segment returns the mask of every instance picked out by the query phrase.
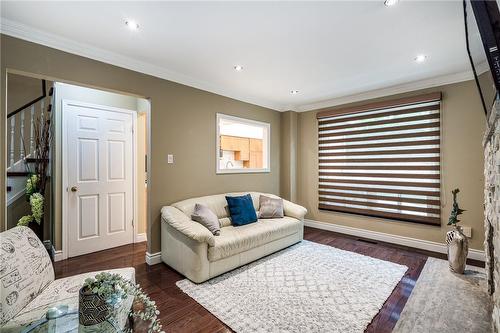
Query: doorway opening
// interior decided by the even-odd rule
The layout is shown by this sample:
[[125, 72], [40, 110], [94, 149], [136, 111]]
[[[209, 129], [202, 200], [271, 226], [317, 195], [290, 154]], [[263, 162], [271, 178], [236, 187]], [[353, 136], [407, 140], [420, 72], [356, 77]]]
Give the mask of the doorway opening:
[[61, 201], [61, 234], [63, 259], [132, 243], [146, 241], [147, 218], [147, 119], [150, 109], [149, 100], [142, 98], [57, 82], [55, 82], [55, 152], [57, 161], [61, 161], [59, 170], [55, 170], [57, 187], [60, 191]]
[[[149, 123], [151, 107], [150, 100], [145, 98], [65, 83], [56, 79], [8, 70], [7, 74], [6, 97], [8, 108], [6, 139], [7, 146], [6, 203], [6, 218], [1, 229], [6, 230], [22, 224], [32, 228], [45, 245], [55, 261], [127, 244], [147, 241], [148, 225], [148, 203]], [[44, 192], [35, 194], [42, 199], [43, 212], [41, 216], [35, 216], [29, 185], [33, 175], [38, 175], [40, 166], [45, 166]], [[47, 132], [50, 138], [48, 148], [42, 157], [39, 140]]]

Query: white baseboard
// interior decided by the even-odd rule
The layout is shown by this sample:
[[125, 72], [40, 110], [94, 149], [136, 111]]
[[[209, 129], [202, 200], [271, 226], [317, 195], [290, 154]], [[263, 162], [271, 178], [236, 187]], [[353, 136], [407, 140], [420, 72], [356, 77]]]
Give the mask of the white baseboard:
[[[446, 244], [402, 236], [361, 229], [329, 223], [306, 219], [303, 224], [309, 227], [336, 232], [353, 236], [370, 239], [394, 244], [440, 253], [447, 253], [447, 249]], [[469, 249], [468, 258], [483, 261], [485, 261], [485, 255], [484, 251], [473, 249]]]
[[138, 233], [137, 235], [136, 233], [135, 242], [137, 243], [142, 242], [146, 242], [147, 240], [147, 234], [145, 233]]
[[64, 258], [62, 250], [57, 250], [55, 251], [54, 252], [54, 261], [57, 262], [63, 260]]
[[151, 266], [152, 265], [158, 264], [162, 262], [161, 257], [161, 252], [153, 253], [146, 252], [146, 257], [145, 259], [147, 264]]

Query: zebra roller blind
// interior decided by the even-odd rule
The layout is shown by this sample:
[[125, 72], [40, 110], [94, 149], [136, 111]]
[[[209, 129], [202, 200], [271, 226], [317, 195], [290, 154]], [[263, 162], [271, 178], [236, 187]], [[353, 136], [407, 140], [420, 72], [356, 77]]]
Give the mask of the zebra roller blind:
[[440, 225], [440, 109], [441, 93], [426, 95], [346, 109], [324, 111], [317, 114], [319, 130], [319, 209], [372, 216], [399, 220]]

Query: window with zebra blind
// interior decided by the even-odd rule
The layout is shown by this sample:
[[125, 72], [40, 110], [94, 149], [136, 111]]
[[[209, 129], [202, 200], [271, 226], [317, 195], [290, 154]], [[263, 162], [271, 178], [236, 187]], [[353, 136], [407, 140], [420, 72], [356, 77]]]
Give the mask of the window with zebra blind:
[[322, 111], [317, 114], [319, 138], [319, 209], [436, 225], [440, 225], [440, 113], [441, 93], [435, 93], [420, 96], [343, 109]]

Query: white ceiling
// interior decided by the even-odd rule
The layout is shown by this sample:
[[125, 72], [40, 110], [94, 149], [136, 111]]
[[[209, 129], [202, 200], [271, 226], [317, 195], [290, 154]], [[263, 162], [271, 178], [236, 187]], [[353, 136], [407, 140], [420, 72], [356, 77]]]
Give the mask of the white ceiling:
[[[348, 2], [57, 2], [1, 2], [2, 32], [89, 57], [256, 104], [280, 110], [306, 110], [340, 103], [352, 98], [395, 92], [469, 78], [470, 67], [466, 53], [461, 1], [419, 2], [401, 0], [396, 6], [388, 8], [380, 0]], [[124, 22], [128, 19], [136, 20], [140, 26], [139, 31], [129, 31]], [[418, 64], [413, 60], [417, 54], [426, 54], [429, 58], [424, 64]], [[243, 71], [237, 73], [232, 67], [237, 64], [243, 65]], [[298, 95], [289, 94], [292, 89], [300, 90]]]

